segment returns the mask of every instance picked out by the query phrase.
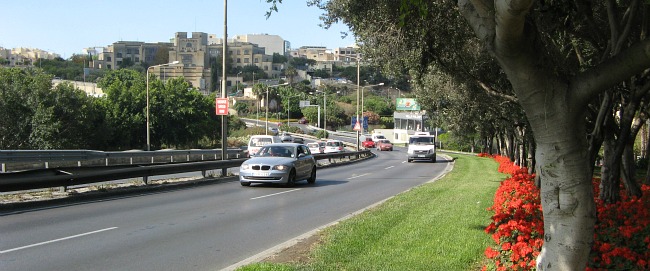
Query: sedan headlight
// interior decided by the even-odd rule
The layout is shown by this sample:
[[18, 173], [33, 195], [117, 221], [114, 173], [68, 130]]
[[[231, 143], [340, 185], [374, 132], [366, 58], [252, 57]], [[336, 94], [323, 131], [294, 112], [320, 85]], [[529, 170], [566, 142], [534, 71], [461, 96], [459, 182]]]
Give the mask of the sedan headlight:
[[250, 165], [248, 164], [243, 164], [240, 166], [240, 170], [248, 170], [250, 169]]
[[276, 165], [274, 166], [273, 166], [272, 170], [287, 171], [289, 168], [289, 166], [285, 165]]

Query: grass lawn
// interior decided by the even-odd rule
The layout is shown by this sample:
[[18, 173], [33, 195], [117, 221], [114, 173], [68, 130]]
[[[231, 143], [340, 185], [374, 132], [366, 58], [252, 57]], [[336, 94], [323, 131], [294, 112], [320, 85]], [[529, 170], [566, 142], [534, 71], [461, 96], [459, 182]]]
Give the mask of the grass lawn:
[[440, 180], [423, 185], [401, 194], [372, 209], [325, 230], [322, 235], [322, 243], [312, 250], [309, 263], [282, 264], [258, 263], [239, 268], [240, 271], [273, 270], [450, 270], [480, 270], [485, 248], [492, 244], [491, 237], [483, 231], [490, 222], [491, 213], [486, 210], [492, 203], [494, 192], [506, 175], [497, 172], [498, 165], [493, 159], [453, 154], [456, 161], [453, 171]]

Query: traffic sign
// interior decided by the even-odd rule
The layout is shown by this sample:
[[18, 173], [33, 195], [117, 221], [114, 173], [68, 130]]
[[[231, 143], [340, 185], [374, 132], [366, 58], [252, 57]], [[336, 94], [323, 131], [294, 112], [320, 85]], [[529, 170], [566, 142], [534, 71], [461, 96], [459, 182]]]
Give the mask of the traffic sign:
[[216, 98], [215, 104], [216, 106], [216, 115], [228, 115], [228, 98]]
[[357, 121], [353, 129], [353, 130], [358, 131], [362, 130], [361, 129], [361, 126], [359, 121]]

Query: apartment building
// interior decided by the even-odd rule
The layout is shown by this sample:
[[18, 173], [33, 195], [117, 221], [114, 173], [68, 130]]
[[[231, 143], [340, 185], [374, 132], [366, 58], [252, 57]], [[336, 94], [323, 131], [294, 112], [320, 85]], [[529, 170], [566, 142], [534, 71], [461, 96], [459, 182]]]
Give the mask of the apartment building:
[[157, 64], [155, 62], [156, 55], [159, 50], [166, 50], [173, 45], [167, 42], [148, 43], [137, 41], [118, 41], [105, 48], [92, 48], [91, 52], [97, 55], [94, 57], [91, 67], [99, 69], [118, 69], [127, 61], [131, 64], [137, 64], [143, 62], [149, 65]]
[[276, 53], [285, 56], [287, 52], [290, 47], [290, 43], [277, 35], [261, 34], [247, 34], [245, 35], [236, 35], [233, 39], [234, 42], [240, 42], [256, 44], [259, 47], [264, 48], [265, 53], [271, 56]]
[[44, 50], [33, 48], [19, 48], [7, 49], [0, 47], [0, 57], [8, 61], [8, 65], [10, 66], [33, 65], [39, 59], [54, 59], [61, 56], [60, 55], [53, 53], [48, 52]]

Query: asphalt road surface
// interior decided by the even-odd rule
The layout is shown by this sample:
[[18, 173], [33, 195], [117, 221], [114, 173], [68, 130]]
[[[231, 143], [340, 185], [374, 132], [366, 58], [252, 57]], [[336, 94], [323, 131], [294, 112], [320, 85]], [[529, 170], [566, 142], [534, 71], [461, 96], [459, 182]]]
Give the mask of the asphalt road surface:
[[98, 200], [88, 200], [70, 204], [4, 212], [0, 214], [0, 271], [23, 270], [220, 270], [246, 259], [286, 241], [338, 220], [366, 207], [435, 178], [446, 170], [449, 163], [439, 156], [438, 163], [406, 163], [405, 148], [397, 148], [392, 152], [377, 152], [377, 157], [351, 165], [322, 169], [318, 171], [316, 184], [312, 185], [302, 182], [291, 188], [263, 185], [242, 186], [236, 181], [166, 190]]

